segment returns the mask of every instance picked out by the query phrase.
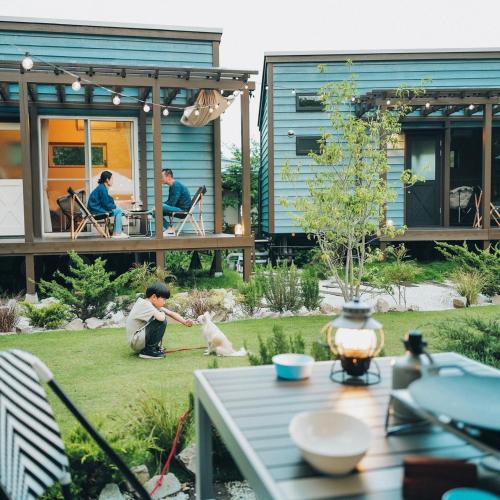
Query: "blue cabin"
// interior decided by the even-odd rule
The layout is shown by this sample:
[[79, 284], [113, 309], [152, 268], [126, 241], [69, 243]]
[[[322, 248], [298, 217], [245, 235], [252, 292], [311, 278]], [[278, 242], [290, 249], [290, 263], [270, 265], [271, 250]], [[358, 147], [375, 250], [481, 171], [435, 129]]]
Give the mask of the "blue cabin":
[[[473, 240], [486, 244], [500, 237], [500, 50], [479, 50], [355, 52], [267, 53], [264, 58], [262, 91], [258, 122], [261, 140], [261, 163], [259, 180], [260, 230], [285, 247], [298, 241], [303, 232], [293, 219], [293, 209], [280, 205], [281, 198], [307, 194], [303, 180], [311, 175], [312, 160], [308, 155], [311, 150], [319, 151], [318, 141], [322, 128], [328, 127], [329, 121], [316, 95], [323, 84], [346, 80], [353, 72], [357, 78], [358, 94], [350, 109], [359, 116], [380, 106], [390, 106], [398, 87], [405, 85], [412, 87], [424, 86], [426, 95], [411, 100], [412, 112], [403, 120], [399, 146], [387, 151], [390, 167], [388, 181], [397, 193], [397, 200], [387, 205], [386, 216], [395, 226], [407, 226], [406, 234], [398, 237], [398, 241]], [[287, 160], [291, 166], [301, 165], [299, 178], [293, 184], [282, 179], [281, 170]], [[410, 187], [403, 184], [401, 174], [404, 169], [410, 169], [426, 179]], [[317, 70], [320, 63], [325, 71]]]
[[[242, 248], [246, 257], [246, 276], [250, 269], [250, 257], [253, 241], [250, 230], [249, 94], [255, 88], [250, 79], [256, 71], [223, 69], [220, 65], [219, 50], [222, 33], [220, 29], [8, 18], [0, 18], [0, 256], [24, 256], [29, 290], [37, 273], [36, 261], [45, 255], [63, 254], [70, 250], [86, 253], [106, 253], [155, 252], [157, 265], [162, 267], [166, 250], [214, 250], [219, 259], [222, 248]], [[220, 119], [216, 117], [230, 104], [241, 107], [243, 164], [242, 235], [223, 234]], [[117, 205], [131, 216], [124, 219], [130, 238], [117, 241], [102, 236], [92, 224], [86, 225], [76, 239], [74, 227], [82, 217], [67, 190], [70, 186], [85, 203], [103, 169], [113, 173], [112, 195]], [[168, 196], [168, 189], [162, 182], [162, 168], [172, 168], [175, 178], [188, 187], [192, 195], [203, 185], [207, 190], [197, 206], [196, 224], [189, 217], [181, 233], [174, 238], [163, 236], [162, 204]], [[188, 109], [192, 116], [206, 116], [202, 125], [188, 126], [181, 119]], [[140, 207], [150, 215], [135, 216], [130, 209]], [[203, 226], [198, 216], [201, 209]]]

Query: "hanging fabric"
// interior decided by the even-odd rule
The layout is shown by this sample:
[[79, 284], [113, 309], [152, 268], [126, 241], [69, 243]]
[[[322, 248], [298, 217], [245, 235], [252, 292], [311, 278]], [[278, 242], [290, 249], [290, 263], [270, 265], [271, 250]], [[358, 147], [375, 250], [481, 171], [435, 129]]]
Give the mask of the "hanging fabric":
[[225, 98], [216, 90], [207, 90], [201, 89], [193, 106], [186, 107], [180, 121], [184, 125], [190, 127], [201, 127], [205, 125], [209, 122], [217, 118], [228, 108], [231, 103], [232, 102]]

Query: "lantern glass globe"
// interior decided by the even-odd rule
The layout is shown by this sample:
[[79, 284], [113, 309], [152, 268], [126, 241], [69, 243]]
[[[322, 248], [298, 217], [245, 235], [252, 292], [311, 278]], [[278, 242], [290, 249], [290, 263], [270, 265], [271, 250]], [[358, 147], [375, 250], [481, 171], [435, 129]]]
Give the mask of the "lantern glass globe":
[[26, 70], [30, 70], [32, 69], [34, 64], [33, 60], [29, 54], [26, 54], [22, 61], [22, 67]]
[[150, 111], [150, 107], [146, 102], [143, 107], [143, 111], [147, 113]]
[[121, 102], [120, 96], [116, 95], [114, 95], [112, 100], [114, 105], [119, 105]]
[[340, 355], [350, 358], [367, 358], [372, 357], [377, 345], [377, 339], [375, 331], [371, 329], [361, 329], [339, 328], [335, 335], [335, 345]]
[[78, 91], [82, 88], [81, 87], [80, 79], [78, 79], [74, 81], [71, 86], [72, 86], [73, 91], [77, 92]]

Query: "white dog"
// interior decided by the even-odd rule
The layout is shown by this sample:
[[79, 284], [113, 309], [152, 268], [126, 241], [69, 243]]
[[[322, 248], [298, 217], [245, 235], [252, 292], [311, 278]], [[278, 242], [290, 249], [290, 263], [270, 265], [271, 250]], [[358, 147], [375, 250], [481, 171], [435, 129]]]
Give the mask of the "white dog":
[[202, 331], [207, 343], [207, 350], [204, 355], [208, 355], [213, 352], [217, 354], [217, 356], [227, 356], [238, 357], [247, 355], [246, 349], [242, 348], [238, 351], [235, 351], [231, 343], [220, 329], [213, 323], [211, 314], [207, 311], [202, 315], [197, 318], [198, 323], [202, 326]]

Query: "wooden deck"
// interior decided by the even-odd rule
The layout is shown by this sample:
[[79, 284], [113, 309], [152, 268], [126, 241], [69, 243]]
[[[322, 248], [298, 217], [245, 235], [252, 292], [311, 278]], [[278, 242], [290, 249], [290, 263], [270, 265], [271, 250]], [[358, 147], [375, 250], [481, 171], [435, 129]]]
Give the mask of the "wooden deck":
[[439, 240], [442, 241], [459, 241], [463, 240], [486, 241], [500, 240], [500, 227], [493, 227], [489, 229], [480, 229], [461, 227], [424, 227], [420, 228], [409, 228], [403, 235], [392, 238], [384, 237], [380, 238], [380, 242], [389, 242], [428, 241]]
[[190, 235], [173, 236], [160, 239], [153, 237], [135, 237], [127, 239], [106, 239], [99, 237], [83, 237], [73, 240], [68, 237], [56, 237], [40, 239], [36, 239], [32, 242], [26, 242], [21, 238], [6, 238], [0, 239], [0, 255], [39, 255], [64, 254], [72, 250], [82, 253], [114, 253], [137, 252], [151, 252], [169, 250], [211, 250], [254, 247], [254, 240], [252, 236], [238, 236], [222, 233], [217, 233], [204, 236]]

